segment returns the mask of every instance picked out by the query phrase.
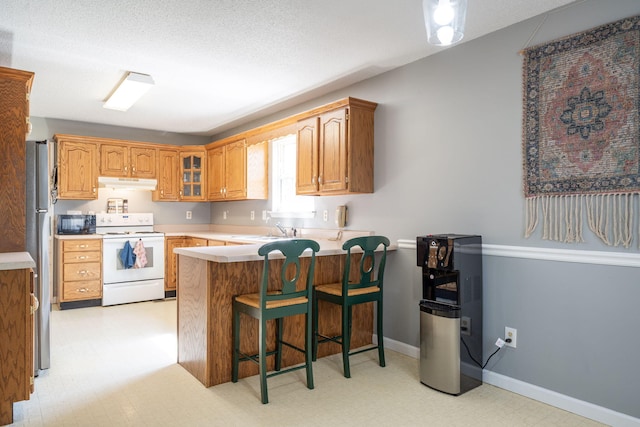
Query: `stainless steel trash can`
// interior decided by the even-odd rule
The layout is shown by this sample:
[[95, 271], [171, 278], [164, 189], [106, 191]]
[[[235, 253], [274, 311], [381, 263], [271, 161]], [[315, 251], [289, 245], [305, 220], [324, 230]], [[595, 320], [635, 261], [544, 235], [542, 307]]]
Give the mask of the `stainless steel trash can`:
[[450, 394], [457, 395], [461, 393], [460, 351], [460, 307], [424, 300], [420, 304], [420, 381], [424, 384], [437, 390]]

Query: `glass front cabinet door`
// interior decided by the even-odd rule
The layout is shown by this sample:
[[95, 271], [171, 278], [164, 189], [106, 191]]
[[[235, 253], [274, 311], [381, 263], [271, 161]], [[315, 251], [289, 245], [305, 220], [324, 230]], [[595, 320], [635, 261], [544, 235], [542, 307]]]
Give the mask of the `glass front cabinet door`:
[[205, 152], [204, 150], [195, 152], [196, 151], [181, 152], [181, 175], [182, 179], [181, 183], [180, 200], [205, 201], [205, 192], [204, 185], [205, 181], [204, 176], [205, 164], [204, 166]]

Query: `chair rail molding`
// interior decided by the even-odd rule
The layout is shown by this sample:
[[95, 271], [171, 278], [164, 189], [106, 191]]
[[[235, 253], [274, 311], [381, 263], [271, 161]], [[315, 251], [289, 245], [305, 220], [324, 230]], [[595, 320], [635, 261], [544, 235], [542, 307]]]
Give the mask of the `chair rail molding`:
[[[575, 250], [551, 248], [529, 247], [489, 244], [482, 244], [483, 255], [516, 258], [533, 259], [549, 261], [570, 262], [576, 263], [606, 265], [626, 267], [640, 267], [640, 253], [629, 253], [597, 251]], [[415, 239], [399, 239], [397, 242], [398, 249], [416, 249], [416, 243]]]

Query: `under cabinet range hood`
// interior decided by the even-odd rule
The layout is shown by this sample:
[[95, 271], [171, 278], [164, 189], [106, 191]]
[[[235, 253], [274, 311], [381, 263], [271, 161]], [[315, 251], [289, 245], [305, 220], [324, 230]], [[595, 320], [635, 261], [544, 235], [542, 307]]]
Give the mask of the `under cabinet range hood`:
[[143, 190], [154, 191], [157, 187], [157, 179], [122, 178], [112, 177], [102, 177], [98, 177], [98, 183], [100, 188], [124, 189], [129, 190]]

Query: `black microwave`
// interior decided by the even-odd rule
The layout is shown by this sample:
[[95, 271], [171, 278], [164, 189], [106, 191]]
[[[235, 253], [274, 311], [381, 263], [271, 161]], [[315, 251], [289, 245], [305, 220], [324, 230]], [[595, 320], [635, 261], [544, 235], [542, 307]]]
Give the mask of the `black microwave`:
[[71, 235], [94, 234], [96, 233], [96, 215], [91, 215], [66, 214], [57, 216], [57, 233], [63, 235]]

